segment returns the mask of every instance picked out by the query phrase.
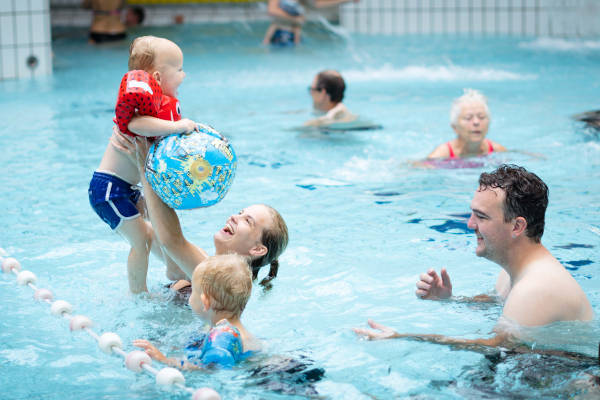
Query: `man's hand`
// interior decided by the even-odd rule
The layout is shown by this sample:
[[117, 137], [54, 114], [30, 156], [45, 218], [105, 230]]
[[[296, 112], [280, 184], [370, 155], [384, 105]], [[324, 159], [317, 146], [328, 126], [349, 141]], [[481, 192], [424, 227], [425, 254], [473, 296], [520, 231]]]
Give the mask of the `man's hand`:
[[416, 284], [417, 289], [415, 293], [417, 296], [423, 299], [446, 299], [452, 296], [452, 285], [448, 274], [445, 268], [442, 268], [441, 273], [441, 277], [432, 269], [428, 270], [427, 273], [420, 274], [420, 279]]
[[390, 328], [383, 325], [379, 324], [372, 320], [368, 320], [368, 323], [371, 328], [375, 329], [375, 331], [367, 329], [359, 328], [353, 328], [353, 330], [357, 335], [362, 336], [369, 340], [379, 340], [395, 338], [399, 337], [395, 331]]

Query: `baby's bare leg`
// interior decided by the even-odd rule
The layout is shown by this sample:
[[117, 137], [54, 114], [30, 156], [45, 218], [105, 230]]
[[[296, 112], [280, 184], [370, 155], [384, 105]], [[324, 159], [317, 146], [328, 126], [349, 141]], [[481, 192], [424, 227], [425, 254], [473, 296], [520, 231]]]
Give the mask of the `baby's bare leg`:
[[146, 279], [148, 267], [148, 259], [152, 242], [152, 231], [148, 229], [147, 223], [139, 216], [133, 219], [123, 220], [116, 231], [125, 238], [129, 243], [131, 247], [127, 263], [129, 287], [132, 293], [138, 293], [147, 291]]

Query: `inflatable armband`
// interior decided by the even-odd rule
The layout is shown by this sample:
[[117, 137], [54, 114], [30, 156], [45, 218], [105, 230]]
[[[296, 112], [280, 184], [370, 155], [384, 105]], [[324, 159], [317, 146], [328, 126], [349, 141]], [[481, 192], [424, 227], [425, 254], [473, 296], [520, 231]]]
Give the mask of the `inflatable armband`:
[[133, 136], [134, 134], [128, 130], [128, 124], [136, 112], [141, 115], [158, 116], [162, 98], [162, 91], [158, 83], [146, 72], [142, 70], [133, 70], [126, 73], [122, 79], [115, 108], [116, 122], [121, 132], [126, 133]]

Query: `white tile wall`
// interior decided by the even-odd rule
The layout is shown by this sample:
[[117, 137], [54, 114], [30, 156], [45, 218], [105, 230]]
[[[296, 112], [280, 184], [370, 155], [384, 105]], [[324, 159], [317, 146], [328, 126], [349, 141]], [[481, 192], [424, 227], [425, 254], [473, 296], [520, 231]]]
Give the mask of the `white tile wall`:
[[[351, 32], [379, 34], [450, 34], [455, 33], [497, 35], [527, 35], [571, 37], [600, 35], [600, 0], [361, 0], [357, 3], [351, 2], [340, 6], [340, 24]], [[245, 21], [266, 20], [265, 3], [209, 4], [189, 4], [166, 6], [145, 6], [146, 14], [145, 25], [171, 25], [176, 14], [184, 14], [186, 23]], [[3, 9], [29, 6], [30, 10], [47, 7], [49, 1], [52, 5], [51, 14], [52, 25], [87, 27], [90, 21], [90, 11], [81, 9], [79, 0], [0, 0], [0, 15]]]
[[[341, 7], [340, 22], [348, 31], [366, 33], [389, 33], [388, 20], [394, 21], [394, 27], [391, 31], [397, 34], [410, 33], [463, 33], [524, 36], [591, 37], [600, 35], [600, 0], [394, 0], [394, 7], [386, 7], [386, 0], [360, 0], [359, 3], [347, 3]], [[376, 25], [373, 21], [380, 21]]]
[[46, 75], [52, 73], [51, 50], [50, 17], [49, 0], [0, 0], [0, 80], [11, 79], [29, 78]]

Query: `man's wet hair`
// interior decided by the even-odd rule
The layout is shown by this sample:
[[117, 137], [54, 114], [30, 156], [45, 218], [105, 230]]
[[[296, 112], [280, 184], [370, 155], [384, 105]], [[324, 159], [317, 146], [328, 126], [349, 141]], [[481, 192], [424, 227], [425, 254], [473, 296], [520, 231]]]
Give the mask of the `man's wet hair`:
[[522, 217], [527, 221], [526, 235], [535, 242], [539, 243], [544, 232], [545, 218], [545, 213], [548, 203], [548, 187], [537, 175], [517, 165], [503, 164], [491, 173], [483, 173], [480, 175], [479, 182], [480, 189], [497, 188], [501, 189], [505, 192], [504, 211], [504, 221], [508, 222], [517, 217]]
[[326, 70], [320, 72], [317, 76], [317, 83], [316, 87], [319, 89], [324, 89], [329, 96], [331, 101], [335, 103], [338, 103], [342, 101], [344, 97], [345, 85], [344, 79], [342, 77], [337, 71], [331, 70]]

